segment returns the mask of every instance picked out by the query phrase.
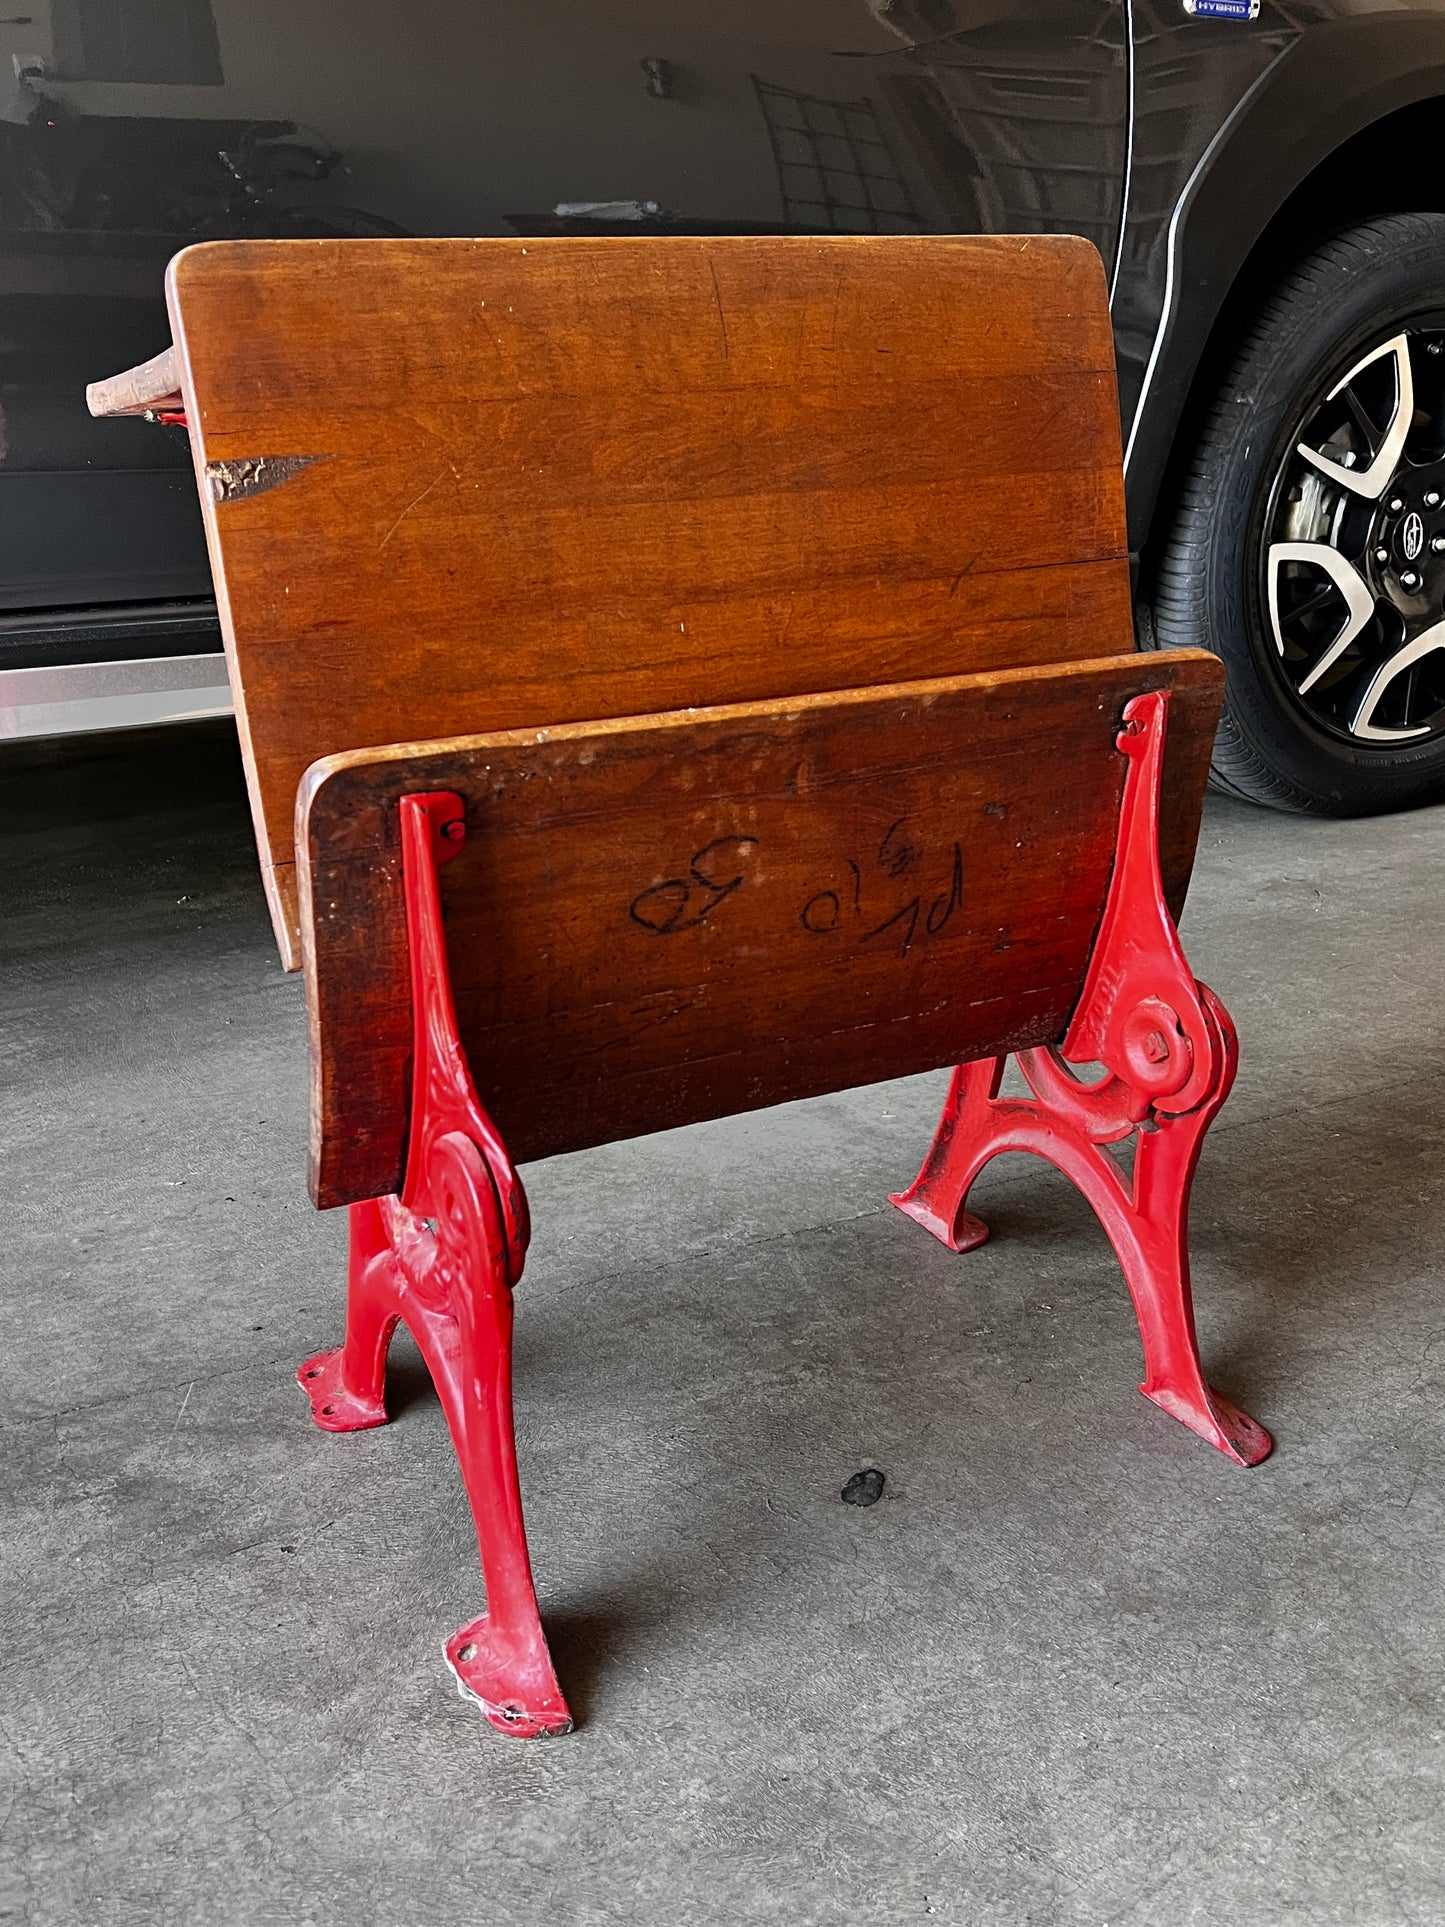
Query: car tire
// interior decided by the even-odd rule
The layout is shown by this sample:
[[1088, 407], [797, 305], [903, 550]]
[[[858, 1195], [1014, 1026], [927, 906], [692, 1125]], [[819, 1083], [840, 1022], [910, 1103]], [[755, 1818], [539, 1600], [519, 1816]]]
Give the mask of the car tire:
[[[1218, 788], [1279, 809], [1338, 816], [1356, 816], [1445, 798], [1445, 518], [1424, 505], [1445, 491], [1445, 213], [1383, 217], [1343, 232], [1302, 262], [1264, 304], [1204, 417], [1159, 555], [1143, 630], [1161, 647], [1204, 647], [1224, 659], [1228, 689], [1212, 766]], [[1398, 460], [1389, 474], [1382, 463], [1393, 446]]]

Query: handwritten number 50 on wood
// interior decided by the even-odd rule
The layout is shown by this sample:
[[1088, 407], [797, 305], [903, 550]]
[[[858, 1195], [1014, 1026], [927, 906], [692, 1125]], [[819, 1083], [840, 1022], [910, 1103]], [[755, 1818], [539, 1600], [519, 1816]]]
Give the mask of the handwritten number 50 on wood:
[[757, 838], [729, 835], [713, 839], [695, 852], [689, 863], [688, 878], [672, 878], [642, 891], [631, 903], [629, 913], [633, 921], [655, 934], [666, 935], [698, 926], [745, 881], [742, 866], [732, 876], [720, 878], [713, 872], [729, 867], [728, 850], [736, 853], [731, 860], [741, 865], [744, 853], [757, 846]]

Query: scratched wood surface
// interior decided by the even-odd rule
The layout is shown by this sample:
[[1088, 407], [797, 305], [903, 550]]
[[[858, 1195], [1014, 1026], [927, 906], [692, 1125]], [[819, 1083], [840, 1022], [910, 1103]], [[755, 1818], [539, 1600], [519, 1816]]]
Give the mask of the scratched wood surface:
[[1099, 256], [1076, 239], [848, 236], [233, 242], [185, 250], [168, 274], [171, 317], [268, 889], [286, 963], [297, 963], [291, 808], [301, 773], [318, 756], [353, 747], [1091, 657], [1132, 648], [1112, 340]]
[[298, 795], [297, 828], [312, 1051], [312, 1195], [326, 1206], [399, 1188], [404, 1158], [411, 1028], [397, 801], [409, 791], [452, 790], [465, 799], [467, 841], [440, 876], [460, 1030], [480, 1095], [519, 1161], [1059, 1038], [1078, 995], [1110, 875], [1125, 762], [1115, 742], [1124, 703], [1145, 689], [1171, 689], [1161, 855], [1171, 903], [1183, 907], [1223, 680], [1215, 657], [1177, 652], [343, 754], [315, 766]]

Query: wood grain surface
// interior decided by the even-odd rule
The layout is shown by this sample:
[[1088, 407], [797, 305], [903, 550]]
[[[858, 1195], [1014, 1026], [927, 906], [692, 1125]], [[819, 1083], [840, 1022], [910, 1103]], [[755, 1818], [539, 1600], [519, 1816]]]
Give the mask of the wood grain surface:
[[406, 1133], [411, 1027], [397, 800], [410, 791], [453, 790], [465, 799], [467, 842], [440, 875], [460, 1031], [480, 1094], [519, 1161], [1059, 1038], [1077, 999], [1111, 871], [1125, 760], [1115, 745], [1124, 703], [1145, 689], [1171, 689], [1161, 856], [1172, 908], [1183, 907], [1223, 682], [1215, 657], [1173, 652], [342, 754], [309, 771], [296, 806], [313, 1075], [312, 1195], [327, 1206], [400, 1188]]
[[1112, 341], [1100, 258], [1087, 243], [1066, 238], [838, 237], [241, 241], [186, 249], [168, 271], [171, 317], [268, 891], [286, 964], [298, 961], [291, 811], [300, 775], [319, 755], [380, 744], [1095, 657], [1132, 648]]

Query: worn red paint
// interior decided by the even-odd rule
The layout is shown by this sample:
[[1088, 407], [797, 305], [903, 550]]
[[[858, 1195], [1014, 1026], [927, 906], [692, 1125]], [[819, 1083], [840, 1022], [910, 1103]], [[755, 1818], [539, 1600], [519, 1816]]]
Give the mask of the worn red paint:
[[415, 1029], [412, 1111], [406, 1175], [401, 1194], [352, 1205], [346, 1343], [307, 1361], [297, 1375], [322, 1429], [346, 1432], [387, 1422], [383, 1395], [386, 1352], [397, 1322], [404, 1320], [423, 1354], [443, 1404], [475, 1521], [486, 1588], [487, 1611], [448, 1640], [445, 1656], [463, 1690], [499, 1730], [521, 1738], [566, 1733], [573, 1724], [555, 1677], [537, 1609], [522, 1515], [513, 1436], [511, 1375], [512, 1289], [520, 1277], [530, 1231], [522, 1183], [474, 1090], [456, 1027], [441, 915], [436, 866], [458, 851], [464, 831], [460, 798], [433, 793], [401, 799], [403, 863]]
[[[1238, 1463], [1252, 1466], [1272, 1450], [1270, 1434], [1207, 1385], [1202, 1374], [1194, 1328], [1187, 1248], [1188, 1197], [1205, 1133], [1227, 1097], [1237, 1066], [1237, 1041], [1231, 1020], [1218, 998], [1192, 976], [1164, 900], [1158, 862], [1158, 807], [1169, 694], [1154, 691], [1128, 703], [1118, 746], [1129, 759], [1109, 895], [1082, 996], [1062, 1048], [1021, 1051], [1018, 1058], [1031, 1098], [999, 1096], [1006, 1058], [983, 1059], [957, 1068], [932, 1147], [916, 1182], [891, 1200], [954, 1250], [970, 1250], [988, 1238], [988, 1228], [964, 1209], [968, 1191], [985, 1164], [1004, 1151], [1030, 1151], [1051, 1161], [1075, 1182], [1094, 1208], [1112, 1242], [1136, 1307], [1145, 1357], [1144, 1395]], [[1132, 1181], [1102, 1147], [1135, 1137]], [[1088, 1084], [1069, 1066], [1102, 1063], [1106, 1076]]]
[[[309, 1359], [297, 1375], [321, 1428], [341, 1432], [385, 1423], [384, 1371], [390, 1337], [404, 1319], [423, 1353], [443, 1403], [473, 1512], [486, 1586], [487, 1612], [451, 1636], [444, 1651], [457, 1680], [501, 1732], [522, 1737], [566, 1733], [573, 1723], [554, 1674], [536, 1604], [518, 1488], [511, 1405], [512, 1289], [520, 1279], [530, 1230], [521, 1181], [473, 1086], [455, 1020], [436, 872], [464, 839], [461, 798], [436, 792], [401, 799], [403, 866], [414, 1016], [413, 1098], [406, 1175], [401, 1194], [352, 1205], [346, 1343]], [[1232, 1086], [1238, 1047], [1225, 1008], [1190, 972], [1164, 901], [1158, 863], [1158, 805], [1168, 694], [1154, 692], [1129, 702], [1119, 746], [1128, 759], [1110, 892], [1081, 999], [1062, 1047], [1020, 1053], [1030, 1099], [1000, 1097], [1005, 1058], [984, 1059], [958, 1068], [935, 1140], [917, 1182], [892, 1201], [957, 1251], [975, 1247], [989, 1233], [963, 1206], [982, 1166], [1001, 1151], [1028, 1150], [1055, 1162], [1083, 1190], [1108, 1232], [1134, 1298], [1147, 1362], [1143, 1393], [1238, 1463], [1255, 1464], [1272, 1449], [1268, 1433], [1204, 1382], [1193, 1328], [1186, 1241], [1188, 1195], [1204, 1134]], [[1133, 1180], [1127, 1180], [1102, 1147], [1135, 1136]], [[1085, 1084], [1070, 1065], [1102, 1062], [1104, 1078]]]

